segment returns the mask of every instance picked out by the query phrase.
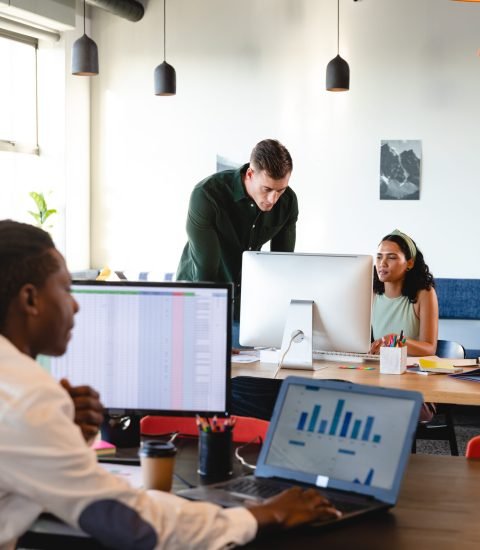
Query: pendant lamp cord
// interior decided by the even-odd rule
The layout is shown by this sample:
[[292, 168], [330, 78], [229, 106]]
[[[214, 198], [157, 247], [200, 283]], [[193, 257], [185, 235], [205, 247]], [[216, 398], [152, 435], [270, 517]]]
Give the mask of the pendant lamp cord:
[[337, 0], [337, 55], [339, 55], [339, 18], [340, 20], [339, 6], [340, 0]]
[[86, 19], [86, 0], [84, 0], [84, 11], [83, 9], [84, 13], [84, 36], [86, 33], [86, 21], [85, 23]]
[[164, 26], [164, 63], [166, 60], [166, 0], [164, 0], [164, 22], [163, 20]]

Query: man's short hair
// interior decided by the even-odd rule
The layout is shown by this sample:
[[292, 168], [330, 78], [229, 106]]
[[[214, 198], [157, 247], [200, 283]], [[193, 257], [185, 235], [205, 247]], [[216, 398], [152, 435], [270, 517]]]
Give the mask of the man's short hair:
[[58, 262], [47, 251], [56, 248], [50, 235], [41, 229], [31, 225], [10, 220], [0, 220], [0, 330], [4, 328], [9, 305], [23, 285], [30, 283], [40, 288], [45, 282], [48, 276], [59, 269]]
[[268, 176], [273, 179], [278, 180], [283, 178], [292, 172], [293, 165], [291, 156], [287, 149], [279, 141], [271, 139], [267, 139], [257, 143], [252, 152], [250, 158], [250, 164], [256, 169], [261, 171], [265, 170]]

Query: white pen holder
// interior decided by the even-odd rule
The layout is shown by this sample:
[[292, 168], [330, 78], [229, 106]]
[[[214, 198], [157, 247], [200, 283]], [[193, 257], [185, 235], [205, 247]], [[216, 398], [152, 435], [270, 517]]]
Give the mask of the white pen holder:
[[407, 364], [407, 346], [403, 347], [380, 347], [380, 374], [402, 374], [406, 372]]

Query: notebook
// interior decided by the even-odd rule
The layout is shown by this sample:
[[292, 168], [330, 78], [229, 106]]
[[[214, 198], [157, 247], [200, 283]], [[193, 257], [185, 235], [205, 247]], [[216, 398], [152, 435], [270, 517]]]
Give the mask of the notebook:
[[451, 377], [454, 378], [461, 380], [465, 380], [469, 381], [480, 382], [480, 368], [477, 368], [464, 373], [458, 374], [450, 374]]
[[374, 387], [340, 381], [287, 377], [283, 383], [277, 399], [267, 435], [258, 459], [255, 474], [219, 483], [178, 491], [178, 495], [195, 500], [206, 500], [227, 507], [242, 505], [251, 502], [259, 502], [292, 485], [315, 486], [343, 512], [343, 517], [333, 521], [340, 521], [368, 512], [391, 507], [396, 503], [415, 434], [423, 397], [419, 392]]

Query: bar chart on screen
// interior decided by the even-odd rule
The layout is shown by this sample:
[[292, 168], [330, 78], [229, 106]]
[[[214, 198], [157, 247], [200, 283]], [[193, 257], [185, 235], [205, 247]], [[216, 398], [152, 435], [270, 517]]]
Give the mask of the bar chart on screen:
[[354, 479], [354, 483], [363, 484], [369, 486], [373, 483], [372, 482], [374, 474], [374, 469], [372, 468], [371, 467], [364, 481], [363, 482], [357, 478]]
[[329, 418], [322, 418], [321, 414], [322, 410], [322, 404], [314, 404], [312, 411], [301, 411], [297, 425], [297, 430], [301, 432], [303, 431], [325, 435], [336, 436], [342, 438], [379, 444], [382, 438], [380, 434], [374, 432], [375, 417], [369, 414], [364, 418], [355, 418], [353, 410], [345, 410], [345, 399], [338, 399], [335, 406], [333, 417]]
[[283, 403], [275, 431], [272, 437], [267, 460], [271, 464], [293, 471], [309, 472], [321, 478], [321, 483], [326, 479], [367, 487], [387, 488], [392, 487], [407, 433], [407, 424], [398, 421], [412, 414], [412, 402], [407, 399], [372, 394], [366, 386], [359, 392], [344, 390], [344, 384], [323, 389], [306, 383], [297, 385], [291, 384]]

